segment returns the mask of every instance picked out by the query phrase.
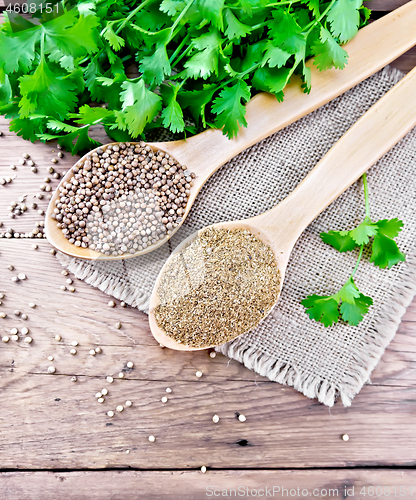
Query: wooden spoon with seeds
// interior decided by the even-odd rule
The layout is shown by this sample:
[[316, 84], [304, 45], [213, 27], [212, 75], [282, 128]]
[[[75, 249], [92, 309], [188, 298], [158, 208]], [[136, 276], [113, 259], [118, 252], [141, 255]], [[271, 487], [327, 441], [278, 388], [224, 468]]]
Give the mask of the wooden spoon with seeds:
[[[348, 65], [341, 71], [335, 69], [319, 72], [311, 60], [306, 64], [311, 71], [312, 89], [309, 95], [302, 93], [299, 77], [293, 77], [291, 82], [285, 89], [285, 102], [279, 103], [273, 95], [265, 93], [258, 94], [248, 103], [246, 112], [247, 128], [241, 128], [236, 138], [232, 140], [227, 139], [220, 130], [211, 129], [186, 140], [148, 144], [155, 150], [159, 149], [169, 154], [196, 175], [182, 220], [186, 218], [201, 188], [211, 175], [229, 160], [247, 148], [292, 123], [330, 101], [380, 69], [416, 44], [416, 0], [412, 0], [390, 14], [362, 29], [345, 47], [349, 55]], [[59, 194], [58, 189], [53, 195], [46, 214], [45, 233], [50, 243], [57, 249], [71, 256], [93, 260], [117, 260], [138, 256], [154, 250], [164, 244], [180, 226], [178, 226], [165, 237], [154, 244], [133, 254], [127, 253], [115, 256], [102, 254], [89, 248], [77, 247], [69, 242], [51, 217]], [[61, 181], [59, 187], [74, 175], [72, 168]], [[85, 160], [85, 155], [77, 164]]]
[[[272, 209], [261, 215], [245, 220], [214, 224], [208, 228], [248, 231], [268, 246], [274, 253], [282, 284], [291, 252], [298, 238], [305, 228], [335, 199], [358, 179], [369, 168], [388, 151], [416, 125], [416, 67], [404, 78], [356, 122], [353, 126], [331, 149], [288, 197]], [[194, 350], [199, 349], [179, 343], [171, 337], [158, 325], [155, 314], [160, 303], [159, 287], [166, 268], [172, 260], [191, 244], [198, 234], [197, 231], [178, 246], [163, 267], [156, 282], [150, 301], [149, 320], [152, 334], [159, 343], [167, 347], [178, 350]], [[170, 278], [172, 286], [175, 282], [175, 299], [168, 304], [172, 311], [180, 311], [177, 299], [200, 287], [208, 273], [203, 254], [196, 264], [182, 253], [180, 260], [175, 258], [176, 266], [183, 265], [186, 271], [183, 285]], [[186, 329], [183, 312], [179, 312], [179, 321], [175, 313], [175, 321], [168, 317], [168, 328], [176, 333]], [[210, 322], [214, 322], [215, 311], [210, 304], [211, 309], [204, 314], [204, 309], [200, 318], [210, 317]], [[206, 329], [200, 328], [197, 334], [203, 338], [211, 338], [206, 331], [211, 328], [207, 323]], [[253, 293], [256, 293], [256, 273], [251, 276]], [[227, 288], [227, 294], [234, 297], [233, 292], [231, 282]], [[193, 300], [192, 308], [193, 312], [200, 304]], [[206, 340], [202, 348], [213, 347], [217, 344], [208, 345]], [[193, 315], [191, 326], [194, 332], [195, 319]], [[191, 275], [192, 269], [197, 269], [197, 276]], [[231, 322], [227, 329], [233, 331]], [[219, 278], [214, 275], [216, 284]], [[260, 321], [269, 313], [270, 308]], [[239, 334], [246, 333], [251, 327]], [[215, 296], [214, 291], [209, 297]]]

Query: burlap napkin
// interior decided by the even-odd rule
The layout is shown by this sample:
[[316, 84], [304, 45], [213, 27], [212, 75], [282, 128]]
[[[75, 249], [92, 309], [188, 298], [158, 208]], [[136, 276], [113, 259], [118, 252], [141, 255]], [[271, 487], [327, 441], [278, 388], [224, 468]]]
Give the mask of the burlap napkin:
[[[339, 395], [343, 404], [347, 406], [365, 383], [394, 335], [406, 308], [416, 293], [416, 128], [368, 172], [371, 212], [373, 219], [399, 217], [405, 225], [397, 240], [400, 247], [407, 255], [407, 261], [388, 270], [381, 270], [369, 263], [367, 253], [355, 277], [359, 290], [373, 298], [374, 304], [359, 326], [354, 327], [341, 323], [329, 328], [309, 319], [300, 301], [310, 294], [333, 294], [341, 287], [353, 268], [357, 257], [356, 251], [340, 254], [320, 240], [319, 233], [323, 231], [349, 229], [361, 221], [364, 215], [363, 183], [359, 181], [327, 208], [308, 228], [299, 239], [292, 254], [279, 304], [261, 325], [246, 335], [219, 347], [217, 351], [241, 362], [248, 368], [277, 382], [291, 386], [305, 395], [331, 407]], [[203, 188], [185, 224], [169, 243], [160, 249], [141, 257], [113, 263], [89, 262], [60, 255], [61, 262], [78, 277], [141, 310], [146, 311], [155, 278], [173, 248], [191, 233], [211, 223], [247, 218], [268, 210], [288, 195], [320, 159], [354, 122], [403, 76], [396, 70], [384, 69], [343, 95], [306, 117], [242, 153], [219, 170]]]

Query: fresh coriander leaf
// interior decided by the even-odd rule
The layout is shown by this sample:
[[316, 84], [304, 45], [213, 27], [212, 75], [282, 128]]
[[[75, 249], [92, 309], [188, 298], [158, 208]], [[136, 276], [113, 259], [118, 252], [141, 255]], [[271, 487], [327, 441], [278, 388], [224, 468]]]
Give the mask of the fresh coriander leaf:
[[34, 143], [37, 138], [37, 134], [46, 131], [46, 119], [42, 118], [31, 119], [15, 117], [10, 122], [10, 131], [14, 132], [25, 140], [29, 140]]
[[25, 30], [9, 36], [4, 33], [0, 32], [0, 47], [4, 48], [0, 52], [0, 67], [8, 74], [16, 71], [20, 68], [26, 73], [31, 67], [35, 58], [35, 46], [40, 40], [40, 26], [36, 26], [36, 27]]
[[132, 137], [136, 137], [142, 133], [147, 123], [151, 122], [159, 112], [161, 108], [161, 97], [146, 88], [144, 80], [140, 79], [137, 83], [129, 82], [125, 82], [121, 85], [124, 90], [121, 94], [121, 100], [123, 104], [122, 108], [124, 113], [124, 120]]
[[47, 116], [57, 117], [63, 119], [73, 110], [77, 101], [76, 95], [74, 91], [76, 87], [74, 83], [62, 76], [56, 76], [49, 68], [43, 60], [32, 75], [27, 75], [20, 77], [20, 90], [22, 97], [19, 103], [20, 111], [20, 116], [23, 118], [28, 117], [33, 113], [43, 114]]
[[276, 45], [281, 45], [293, 36], [301, 32], [301, 28], [300, 27], [290, 13], [287, 11], [279, 8], [273, 11], [272, 15], [273, 19], [269, 24], [269, 33], [273, 40]]
[[242, 62], [241, 69], [242, 72], [249, 70], [251, 68], [257, 67], [257, 65], [261, 62], [263, 58], [263, 54], [266, 48], [266, 42], [261, 42], [252, 44], [247, 47], [245, 56]]
[[203, 125], [206, 126], [205, 113], [205, 109], [208, 103], [212, 101], [212, 98], [218, 87], [214, 84], [210, 85], [206, 84], [202, 90], [186, 91], [179, 91], [178, 94], [177, 99], [182, 108], [189, 108], [191, 114], [197, 124], [202, 120]]
[[372, 223], [370, 219], [366, 217], [361, 224], [349, 233], [351, 237], [355, 242], [359, 246], [368, 244], [369, 238], [377, 234], [378, 230], [377, 224]]
[[291, 70], [288, 68], [281, 68], [279, 69], [275, 68], [261, 67], [256, 70], [253, 76], [252, 80], [252, 84], [256, 89], [277, 94], [281, 92], [289, 81], [291, 74]]
[[331, 27], [331, 31], [335, 37], [339, 38], [342, 43], [345, 43], [355, 36], [358, 30], [359, 22], [360, 20], [359, 9], [362, 4], [361, 0], [336, 0], [334, 4], [331, 8], [327, 16], [327, 20], [329, 21]]
[[243, 12], [247, 14], [251, 17], [253, 13], [253, 9], [257, 9], [259, 10], [266, 7], [268, 3], [268, 0], [240, 0], [240, 5]]
[[301, 0], [301, 1], [303, 4], [307, 4], [308, 8], [312, 11], [314, 17], [318, 18], [320, 15], [320, 1], [318, 0]]
[[75, 57], [81, 57], [95, 52], [99, 49], [97, 48], [99, 19], [95, 16], [90, 16], [84, 17], [82, 14], [78, 19], [76, 9], [71, 9], [64, 14], [42, 25], [45, 36], [45, 51], [48, 52], [56, 45], [63, 54]]
[[321, 233], [320, 236], [323, 242], [330, 245], [335, 249], [340, 252], [344, 252], [352, 250], [357, 246], [355, 241], [351, 238], [350, 231], [333, 231], [331, 230], [326, 233]]
[[166, 75], [170, 74], [171, 69], [166, 50], [166, 46], [162, 44], [156, 50], [151, 56], [148, 56], [141, 59], [139, 69], [143, 74], [144, 81], [150, 85], [154, 84], [157, 85], [161, 83], [164, 79]]
[[248, 35], [251, 31], [251, 27], [239, 21], [232, 11], [232, 10], [227, 8], [224, 12], [227, 26], [225, 33], [229, 40], [240, 40], [240, 38], [243, 38]]
[[223, 129], [223, 134], [231, 138], [237, 135], [239, 126], [248, 126], [244, 116], [246, 112], [244, 104], [250, 99], [250, 87], [242, 80], [238, 80], [233, 86], [224, 88], [220, 93], [218, 98], [216, 98], [212, 107], [212, 112], [218, 115], [216, 120], [216, 124], [218, 127]]
[[184, 65], [186, 69], [186, 76], [194, 78], [200, 77], [204, 79], [208, 78], [213, 73], [218, 75], [218, 66], [219, 54], [222, 41], [223, 41], [218, 31], [214, 29], [209, 32], [193, 40], [193, 46], [199, 51], [188, 60]]
[[109, 43], [112, 49], [117, 52], [118, 51], [123, 47], [125, 46], [125, 40], [114, 32], [113, 29], [112, 24], [109, 23], [102, 33], [104, 37]]
[[269, 67], [273, 68], [275, 67], [280, 68], [286, 64], [291, 55], [290, 53], [285, 51], [278, 47], [275, 47], [270, 40], [265, 46], [265, 53], [262, 62], [263, 67], [267, 63]]
[[174, 16], [178, 13], [179, 13], [184, 9], [186, 5], [186, 1], [182, 0], [163, 0], [160, 5], [159, 9], [170, 16]]
[[97, 102], [103, 101], [104, 95], [103, 89], [97, 82], [99, 77], [103, 77], [102, 71], [98, 61], [94, 58], [87, 66], [84, 72], [85, 82], [93, 100]]
[[368, 312], [369, 308], [373, 303], [372, 298], [359, 293], [357, 297], [354, 299], [354, 303], [342, 302], [340, 309], [342, 319], [348, 323], [353, 326], [357, 326], [362, 320], [364, 315]]
[[223, 30], [223, 19], [222, 12], [224, 5], [224, 0], [197, 0], [197, 6], [202, 16], [210, 22], [214, 26], [222, 30]]
[[370, 261], [382, 269], [388, 267], [389, 269], [394, 265], [401, 261], [405, 261], [405, 256], [399, 249], [395, 241], [387, 236], [383, 234], [377, 234], [374, 238], [372, 246], [372, 251]]
[[399, 232], [402, 230], [404, 223], [400, 220], [396, 218], [389, 220], [386, 219], [380, 220], [376, 223], [378, 229], [378, 233], [390, 238], [394, 238], [398, 236]]
[[162, 123], [164, 127], [170, 129], [170, 131], [174, 133], [181, 132], [184, 130], [185, 125], [183, 117], [183, 112], [180, 106], [177, 101], [177, 94], [179, 89], [179, 85], [175, 84], [176, 85], [162, 85], [161, 90], [163, 101], [166, 106], [161, 113]]
[[357, 287], [354, 282], [352, 277], [350, 277], [344, 285], [336, 295], [338, 298], [342, 300], [342, 302], [346, 302], [350, 304], [354, 304], [355, 303], [355, 299], [359, 297], [360, 293]]
[[10, 84], [10, 80], [8, 75], [4, 73], [4, 72], [1, 68], [0, 71], [0, 106], [7, 105], [12, 99], [12, 89]]
[[343, 69], [347, 63], [348, 59], [348, 53], [341, 47], [338, 44], [329, 32], [323, 27], [321, 27], [320, 36], [320, 41], [318, 41], [311, 47], [312, 51], [315, 56], [314, 63], [320, 71], [326, 70], [334, 67], [338, 69]]
[[84, 105], [79, 109], [78, 113], [70, 113], [68, 116], [76, 123], [80, 125], [85, 125], [97, 123], [102, 120], [108, 118], [113, 117], [114, 115], [113, 111], [100, 107], [91, 107], [88, 105]]
[[339, 316], [338, 301], [333, 298], [333, 296], [326, 296], [310, 295], [300, 303], [306, 308], [306, 312], [310, 318], [315, 320], [315, 321], [323, 323], [325, 327], [331, 326], [339, 321]]

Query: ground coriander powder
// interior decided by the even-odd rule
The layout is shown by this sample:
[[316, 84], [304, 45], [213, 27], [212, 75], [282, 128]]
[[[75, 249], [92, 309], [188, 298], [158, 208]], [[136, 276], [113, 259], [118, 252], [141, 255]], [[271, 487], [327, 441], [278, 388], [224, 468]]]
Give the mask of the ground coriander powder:
[[179, 343], [192, 347], [202, 348], [225, 343], [250, 330], [266, 317], [278, 299], [281, 288], [281, 279], [276, 259], [270, 247], [246, 230], [236, 230], [208, 228], [200, 231], [192, 243], [169, 260], [163, 272], [157, 292], [161, 303], [155, 308], [155, 318], [159, 327], [169, 336]]

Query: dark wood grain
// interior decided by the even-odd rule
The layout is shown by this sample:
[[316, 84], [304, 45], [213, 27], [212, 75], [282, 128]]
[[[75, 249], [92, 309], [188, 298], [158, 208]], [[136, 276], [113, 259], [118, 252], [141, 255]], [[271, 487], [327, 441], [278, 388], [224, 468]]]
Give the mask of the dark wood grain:
[[[229, 497], [236, 498], [240, 487], [240, 498], [249, 491], [252, 498], [256, 496], [263, 498], [295, 498], [312, 497], [318, 500], [348, 498], [363, 499], [371, 497], [378, 498], [400, 498], [407, 500], [414, 498], [416, 490], [416, 471], [382, 470], [326, 470], [304, 471], [295, 470], [277, 471], [241, 471], [237, 470], [217, 471], [208, 470], [206, 474], [197, 471], [177, 472], [145, 472], [141, 471], [48, 473], [44, 472], [12, 472], [0, 474], [0, 490], [7, 491], [7, 500], [53, 500], [65, 498], [80, 500], [135, 500], [139, 499], [152, 500], [162, 500], [175, 498], [183, 500], [200, 500], [220, 495], [225, 490], [229, 492]], [[376, 494], [382, 492], [382, 496]]]

